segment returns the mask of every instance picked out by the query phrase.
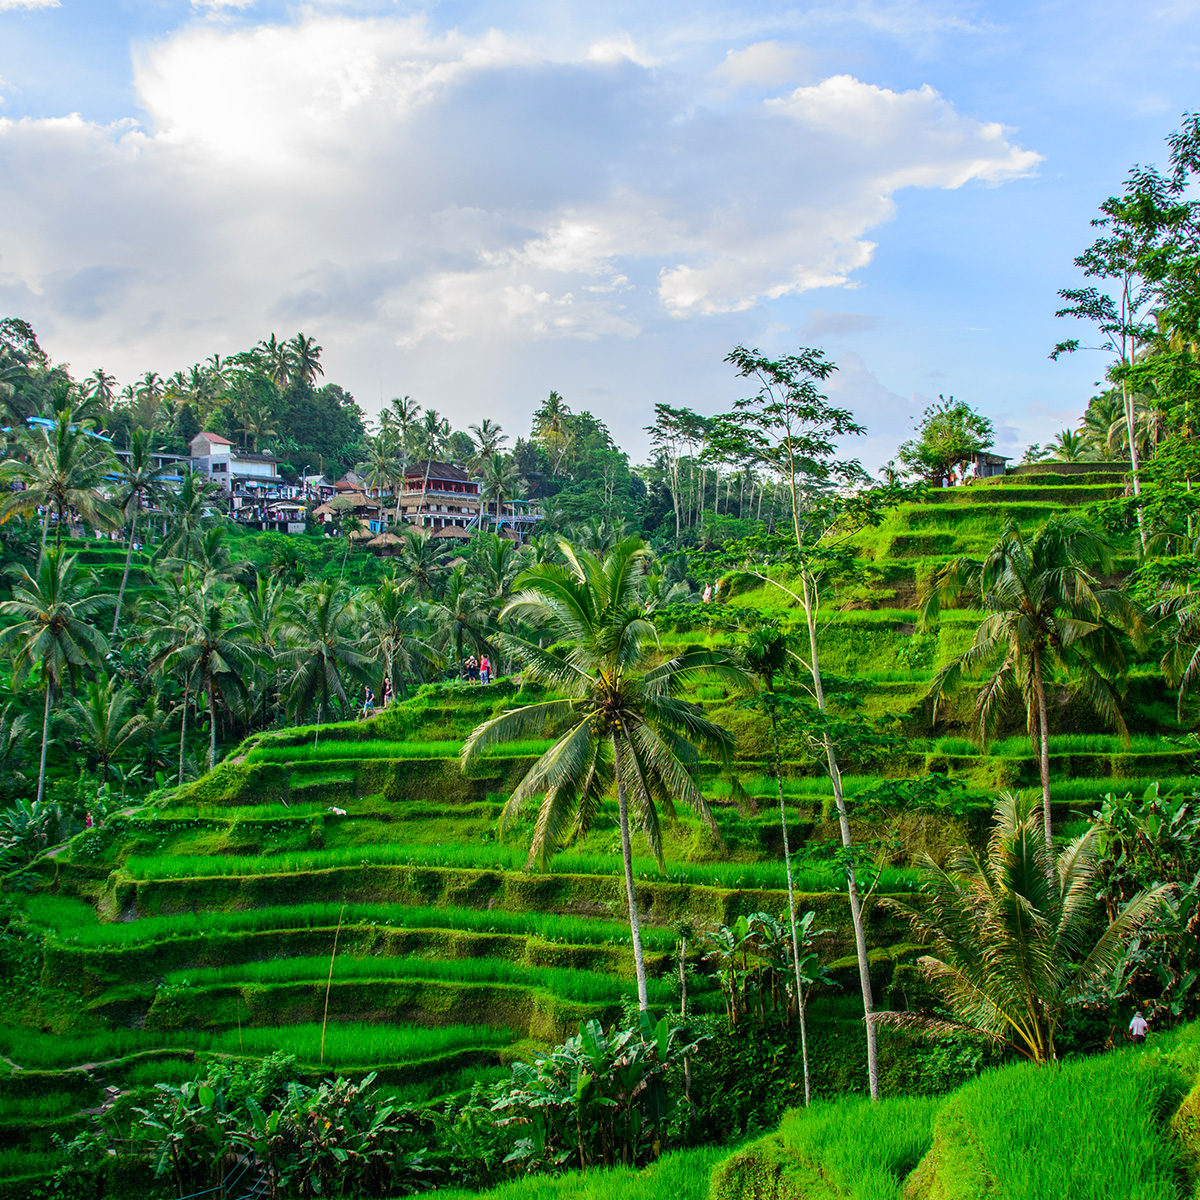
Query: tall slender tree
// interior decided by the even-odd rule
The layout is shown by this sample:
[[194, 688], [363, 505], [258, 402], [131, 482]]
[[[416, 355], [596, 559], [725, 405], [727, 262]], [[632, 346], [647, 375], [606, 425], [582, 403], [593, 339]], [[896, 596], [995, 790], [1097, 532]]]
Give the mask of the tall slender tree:
[[1052, 845], [1047, 682], [1057, 667], [1101, 718], [1127, 739], [1128, 733], [1119, 708], [1115, 682], [1126, 666], [1122, 632], [1142, 644], [1145, 619], [1123, 589], [1106, 586], [1091, 569], [1103, 574], [1112, 570], [1112, 549], [1075, 515], [1059, 514], [1052, 517], [1029, 539], [1010, 521], [984, 560], [954, 559], [938, 572], [921, 606], [921, 621], [926, 629], [936, 622], [942, 605], [956, 600], [964, 591], [988, 614], [978, 626], [973, 645], [938, 671], [930, 691], [935, 719], [944, 697], [982, 669], [990, 672], [976, 696], [975, 721], [980, 740], [986, 741], [995, 730], [1006, 699], [1019, 694], [1026, 710], [1028, 733], [1038, 747], [1046, 845]]
[[0, 645], [13, 650], [14, 683], [19, 685], [37, 667], [45, 694], [40, 758], [36, 802], [43, 800], [51, 715], [56, 694], [60, 694], [71, 677], [85, 666], [100, 667], [108, 650], [108, 643], [93, 623], [93, 618], [111, 602], [110, 597], [96, 591], [94, 574], [78, 569], [76, 557], [54, 547], [44, 553], [33, 575], [22, 565], [11, 568], [12, 598], [0, 604], [0, 614], [15, 620], [0, 632]]
[[125, 519], [128, 528], [126, 557], [116, 600], [111, 637], [116, 639], [130, 569], [138, 522], [143, 506], [160, 501], [165, 494], [164, 478], [169, 468], [162, 462], [156, 464], [152, 450], [149, 431], [144, 428], [134, 428], [131, 433], [129, 450], [127, 459], [116, 458], [116, 479], [113, 491], [113, 499]]
[[663, 863], [659, 805], [670, 815], [678, 801], [690, 806], [719, 838], [715, 822], [688, 768], [696, 759], [696, 745], [727, 759], [733, 746], [730, 736], [678, 693], [707, 673], [741, 685], [746, 675], [721, 653], [694, 650], [652, 666], [658, 636], [637, 591], [646, 549], [638, 539], [627, 539], [601, 559], [561, 542], [564, 565], [540, 564], [519, 579], [519, 592], [500, 615], [524, 621], [550, 635], [558, 649], [543, 649], [530, 640], [505, 633], [497, 635], [506, 651], [522, 663], [525, 673], [565, 697], [511, 710], [476, 727], [464, 745], [460, 761], [469, 770], [489, 748], [522, 737], [556, 735], [555, 745], [538, 759], [512, 793], [501, 818], [501, 831], [532, 801], [541, 797], [528, 862], [544, 868], [565, 839], [588, 830], [615, 782], [624, 873], [640, 1009], [648, 1009], [646, 974], [632, 864], [631, 807], [655, 857]]

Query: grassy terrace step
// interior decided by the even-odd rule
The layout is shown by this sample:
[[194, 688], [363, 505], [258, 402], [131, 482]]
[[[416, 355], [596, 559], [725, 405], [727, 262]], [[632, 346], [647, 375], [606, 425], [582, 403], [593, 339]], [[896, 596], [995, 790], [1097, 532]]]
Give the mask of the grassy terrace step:
[[[343, 847], [337, 849], [255, 856], [133, 856], [128, 859], [122, 872], [139, 882], [248, 876], [309, 874], [349, 867], [465, 868], [523, 874], [527, 879], [594, 876], [617, 877], [623, 870], [619, 855], [613, 854], [591, 855], [567, 850], [553, 857], [550, 872], [537, 877], [521, 871], [527, 855], [523, 847], [495, 844], [479, 847], [453, 844], [444, 846], [390, 844]], [[783, 862], [671, 862], [661, 871], [653, 858], [633, 857], [634, 876], [648, 882], [660, 882], [728, 889], [747, 888], [771, 890], [787, 889], [785, 869]], [[826, 891], [842, 885], [840, 870], [833, 862], [798, 865], [793, 871], [793, 884], [803, 891]], [[885, 890], [900, 891], [912, 890], [916, 883], [914, 871], [883, 867], [879, 873], [879, 886]]]
[[[159, 1051], [171, 1048], [195, 1052], [203, 1051], [233, 1055], [264, 1055], [276, 1051], [295, 1055], [303, 1065], [318, 1065], [321, 1028], [320, 1021], [274, 1029], [204, 1031], [193, 1029], [157, 1030], [110, 1028], [70, 1034], [48, 1033], [0, 1024], [0, 1052], [25, 1068], [74, 1068], [126, 1057], [141, 1051]], [[327, 1066], [367, 1069], [378, 1063], [417, 1063], [462, 1053], [489, 1058], [514, 1043], [509, 1030], [490, 1027], [452, 1026], [437, 1027], [379, 1025], [330, 1021], [327, 1031], [325, 1057]]]
[[[316, 871], [301, 877], [283, 874], [140, 880], [115, 876], [100, 908], [106, 916], [140, 917], [286, 904], [303, 896], [304, 902], [465, 906], [486, 909], [490, 905], [509, 912], [553, 912], [618, 919], [625, 908], [624, 883], [618, 876], [547, 875], [424, 867], [359, 866]], [[639, 909], [648, 925], [667, 925], [678, 919], [726, 923], [756, 911], [784, 912], [787, 892], [778, 889], [718, 888], [644, 880], [636, 886]], [[841, 941], [848, 936], [847, 898], [841, 892], [800, 893], [797, 903], [818, 912], [818, 924], [841, 930]], [[876, 945], [899, 939], [900, 927], [878, 907], [870, 916]]]

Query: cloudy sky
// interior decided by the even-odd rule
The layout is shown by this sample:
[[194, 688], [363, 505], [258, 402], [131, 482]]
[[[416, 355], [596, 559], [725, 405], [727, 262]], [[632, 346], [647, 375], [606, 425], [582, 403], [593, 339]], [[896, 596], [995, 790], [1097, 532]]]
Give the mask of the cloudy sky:
[[656, 0], [509, 0], [505, 4], [209, 0], [0, 0], [0, 314], [30, 318], [50, 353], [82, 375], [101, 365], [125, 382], [302, 329], [323, 344], [328, 377], [348, 385], [367, 411], [404, 392], [462, 425], [489, 415], [517, 434], [550, 388], [601, 416], [637, 458], [655, 401], [718, 411], [739, 393], [723, 357], [738, 341], [774, 352], [821, 344], [841, 366], [830, 390], [871, 429], [856, 451], [872, 466], [889, 457], [922, 407], [941, 392], [969, 400], [996, 419], [1001, 449], [1016, 453], [1075, 419], [1103, 370], [1099, 356], [1051, 364], [1047, 350], [1069, 332], [1053, 317], [1057, 289], [1077, 280], [1070, 260], [1090, 241], [1089, 219], [1134, 162], [1162, 161], [1163, 138], [1199, 100], [1200, 2], [1149, 0], [1135, 12], [1115, 0], [992, 3], [951, 0]]

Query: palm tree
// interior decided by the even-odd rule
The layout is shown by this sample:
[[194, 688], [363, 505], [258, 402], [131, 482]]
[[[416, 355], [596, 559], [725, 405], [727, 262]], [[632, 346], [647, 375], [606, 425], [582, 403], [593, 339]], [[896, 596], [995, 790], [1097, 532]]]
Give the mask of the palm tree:
[[385, 489], [393, 488], [396, 500], [395, 522], [399, 524], [402, 493], [400, 482], [404, 476], [396, 433], [385, 428], [375, 437], [367, 440], [367, 458], [356, 465], [355, 471], [363, 475], [366, 487], [377, 490], [382, 504], [382, 495]]
[[103, 783], [108, 783], [110, 761], [145, 731], [149, 723], [145, 715], [136, 710], [140, 699], [131, 686], [120, 686], [118, 681], [110, 678], [103, 683], [92, 681], [88, 683], [84, 700], [75, 699], [67, 713], [67, 721], [100, 763]]
[[484, 463], [482, 467], [483, 483], [481, 489], [481, 499], [485, 506], [490, 501], [495, 504], [494, 521], [497, 528], [500, 524], [501, 508], [504, 498], [514, 496], [519, 480], [519, 473], [511, 458], [500, 454], [493, 454]]
[[404, 457], [411, 453], [413, 446], [413, 435], [417, 427], [421, 411], [420, 405], [409, 396], [395, 397], [390, 401], [388, 411], [400, 439], [400, 452]]
[[115, 607], [111, 638], [116, 637], [130, 569], [138, 519], [142, 508], [147, 502], [158, 502], [164, 495], [163, 478], [167, 470], [166, 464], [155, 465], [148, 431], [142, 427], [132, 430], [128, 459], [117, 459], [117, 479], [113, 495], [118, 507], [124, 515], [128, 524], [127, 552]]
[[501, 426], [486, 417], [480, 424], [472, 424], [467, 427], [475, 446], [475, 452], [470, 461], [471, 468], [477, 470], [485, 466], [488, 460], [502, 451], [502, 444], [509, 439], [503, 434]]
[[1038, 816], [1036, 800], [1003, 793], [995, 806], [994, 827], [983, 860], [967, 847], [960, 849], [947, 871], [925, 856], [922, 863], [923, 895], [919, 908], [886, 898], [880, 902], [907, 919], [917, 937], [929, 945], [932, 953], [921, 959], [921, 969], [940, 991], [953, 1016], [949, 1020], [902, 1013], [878, 1014], [879, 1021], [937, 1032], [965, 1032], [990, 1039], [1040, 1064], [1056, 1060], [1055, 1037], [1068, 1005], [1114, 969], [1140, 926], [1154, 914], [1170, 884], [1140, 894], [1096, 937], [1100, 913], [1096, 900], [1101, 857], [1096, 824], [1054, 856]]
[[293, 381], [309, 388], [314, 387], [317, 376], [324, 375], [324, 370], [319, 361], [323, 349], [313, 338], [297, 333], [286, 346], [290, 359], [291, 374]]
[[1062, 462], [1075, 463], [1086, 461], [1089, 456], [1090, 445], [1084, 434], [1067, 429], [1063, 429], [1057, 436], [1056, 441], [1052, 442], [1049, 447], [1052, 458]]
[[573, 439], [573, 434], [570, 427], [570, 410], [561, 395], [555, 391], [551, 391], [547, 399], [534, 414], [533, 427], [534, 434], [543, 441], [552, 458], [551, 474], [557, 474], [563, 458]]
[[220, 487], [197, 472], [186, 472], [181, 487], [166, 494], [164, 505], [166, 524], [163, 540], [156, 554], [157, 559], [173, 558], [181, 561], [185, 566], [191, 563], [199, 552], [204, 532], [222, 519], [212, 508], [219, 500]]
[[1019, 693], [1024, 703], [1030, 739], [1040, 743], [1040, 768], [1046, 843], [1052, 845], [1047, 677], [1056, 665], [1104, 721], [1128, 738], [1112, 681], [1125, 669], [1125, 656], [1119, 632], [1128, 631], [1140, 646], [1144, 621], [1125, 591], [1103, 585], [1089, 569], [1093, 564], [1103, 573], [1111, 570], [1112, 548], [1073, 515], [1052, 516], [1029, 540], [1011, 520], [984, 561], [957, 558], [938, 571], [920, 609], [923, 628], [935, 623], [941, 606], [968, 590], [988, 614], [978, 626], [972, 646], [939, 671], [928, 694], [933, 702], [933, 720], [946, 694], [961, 686], [972, 672], [992, 668], [975, 701], [975, 722], [980, 740], [986, 742], [994, 731], [1006, 700]]
[[284, 628], [288, 647], [279, 654], [278, 661], [291, 672], [285, 683], [292, 720], [298, 721], [315, 707], [318, 712], [314, 746], [331, 699], [335, 697], [345, 706], [350, 704], [346, 686], [347, 678], [362, 678], [370, 665], [368, 658], [355, 648], [359, 638], [355, 600], [351, 590], [339, 581], [322, 580], [302, 586], [290, 599], [284, 614]]
[[91, 420], [78, 420], [72, 408], [59, 408], [49, 428], [40, 426], [22, 435], [27, 457], [9, 459], [0, 468], [0, 485], [22, 484], [23, 489], [9, 494], [0, 505], [0, 522], [15, 514], [27, 515], [40, 507], [44, 513], [42, 543], [45, 547], [52, 511], [57, 518], [56, 541], [61, 544], [62, 531], [70, 513], [75, 512], [91, 524], [115, 524], [119, 518], [112, 506], [102, 499], [99, 489], [111, 467], [111, 456], [106, 443], [95, 436]]
[[269, 405], [265, 403], [261, 396], [251, 394], [240, 411], [241, 423], [254, 452], [259, 452], [261, 439], [278, 436], [278, 429]]
[[278, 340], [275, 334], [271, 333], [268, 338], [259, 342], [255, 349], [255, 356], [261, 365], [263, 372], [275, 387], [278, 392], [282, 393], [293, 379], [294, 362], [290, 343]]
[[450, 433], [450, 423], [433, 409], [426, 409], [420, 423], [416, 429], [415, 436], [420, 447], [420, 453], [425, 459], [425, 473], [422, 488], [423, 497], [427, 490], [431, 465], [436, 456], [443, 452]]
[[441, 643], [445, 646], [453, 663], [460, 664], [464, 657], [464, 646], [468, 644], [479, 654], [493, 653], [492, 636], [494, 632], [487, 597], [480, 585], [469, 577], [466, 568], [460, 565], [450, 572], [440, 601], [430, 606], [429, 615]]
[[218, 716], [217, 701], [218, 692], [229, 705], [236, 694], [245, 694], [247, 681], [256, 666], [256, 657], [249, 639], [252, 629], [232, 594], [218, 595], [216, 578], [207, 577], [199, 588], [193, 588], [182, 594], [182, 602], [171, 623], [152, 629], [151, 640], [160, 650], [151, 667], [181, 674], [188, 689], [204, 693], [208, 703], [210, 731], [208, 769], [215, 767]]
[[56, 691], [61, 693], [65, 680], [86, 665], [100, 665], [108, 651], [108, 643], [91, 622], [92, 616], [111, 602], [111, 597], [97, 592], [93, 573], [79, 570], [75, 558], [56, 547], [43, 554], [33, 575], [23, 565], [9, 568], [14, 580], [11, 599], [0, 603], [0, 615], [15, 618], [17, 622], [0, 631], [0, 646], [14, 648], [14, 685], [19, 685], [36, 667], [40, 668], [45, 697], [41, 751], [36, 802], [43, 799], [50, 716]]
[[117, 379], [100, 368], [97, 368], [84, 382], [84, 391], [88, 398], [94, 401], [106, 412], [111, 410], [116, 394]]
[[728, 759], [732, 744], [730, 735], [677, 695], [705, 672], [742, 684], [747, 676], [716, 651], [691, 651], [651, 667], [657, 633], [638, 597], [638, 577], [647, 552], [639, 539], [627, 539], [601, 559], [562, 543], [565, 566], [545, 564], [531, 568], [517, 583], [521, 590], [500, 615], [540, 627], [565, 649], [550, 651], [516, 635], [500, 634], [497, 639], [533, 679], [552, 688], [565, 698], [521, 707], [484, 722], [466, 739], [460, 761], [468, 771], [490, 747], [528, 736], [559, 735], [555, 743], [529, 770], [502, 811], [501, 832], [535, 796], [541, 799], [528, 862], [544, 867], [565, 838], [585, 832], [598, 814], [602, 798], [616, 787], [626, 892], [641, 1010], [647, 1009], [646, 976], [633, 876], [629, 809], [631, 800], [640, 826], [660, 864], [663, 860], [658, 804], [670, 815], [677, 801], [689, 805], [720, 836], [706, 802], [688, 770], [696, 758], [696, 745]]
[[396, 558], [396, 569], [404, 587], [419, 600], [428, 600], [436, 593], [445, 570], [439, 545], [428, 531], [413, 531], [407, 534]]
[[283, 606], [288, 590], [287, 584], [278, 578], [256, 575], [253, 584], [244, 586], [248, 631], [248, 639], [254, 648], [256, 659], [263, 665], [262, 708], [263, 724], [267, 723], [268, 705], [271, 699], [272, 683], [277, 693], [279, 672], [274, 660], [278, 649]]
[[384, 580], [367, 602], [365, 612], [367, 624], [363, 648], [369, 648], [368, 659], [375, 662], [385, 681], [390, 681], [395, 696], [407, 696], [407, 679], [422, 667], [433, 668], [440, 664], [441, 657], [428, 641], [426, 635], [427, 620], [421, 606], [413, 605], [401, 584], [394, 577]]

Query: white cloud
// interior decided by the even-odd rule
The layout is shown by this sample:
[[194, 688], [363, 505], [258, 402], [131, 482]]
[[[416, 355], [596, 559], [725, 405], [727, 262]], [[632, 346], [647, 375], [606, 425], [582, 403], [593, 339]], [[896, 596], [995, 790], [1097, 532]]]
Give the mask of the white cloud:
[[809, 54], [804, 47], [769, 40], [755, 43], [741, 50], [730, 50], [725, 59], [712, 73], [728, 87], [739, 87], [796, 83], [800, 77], [808, 74]]
[[60, 0], [0, 0], [0, 12], [20, 10], [30, 10], [61, 7]]
[[[450, 343], [504, 360], [522, 345], [623, 345], [686, 320], [746, 312], [767, 298], [850, 284], [875, 250], [871, 233], [892, 216], [897, 190], [995, 183], [1032, 171], [1038, 157], [1015, 146], [1004, 129], [963, 116], [930, 88], [893, 92], [842, 74], [771, 99], [710, 110], [701, 103], [710, 84], [651, 65], [631, 41], [617, 37], [553, 56], [500, 33], [434, 35], [422, 21], [309, 15], [290, 26], [194, 26], [140, 53], [135, 84], [149, 120], [101, 127], [78, 116], [0, 121], [0, 204], [23, 235], [0, 258], [0, 306], [27, 315], [85, 371], [100, 363], [120, 373], [173, 367], [249, 343], [272, 327], [314, 333], [328, 348], [392, 363], [434, 343]], [[759, 47], [743, 52], [726, 77], [766, 80], [784, 59]]]

